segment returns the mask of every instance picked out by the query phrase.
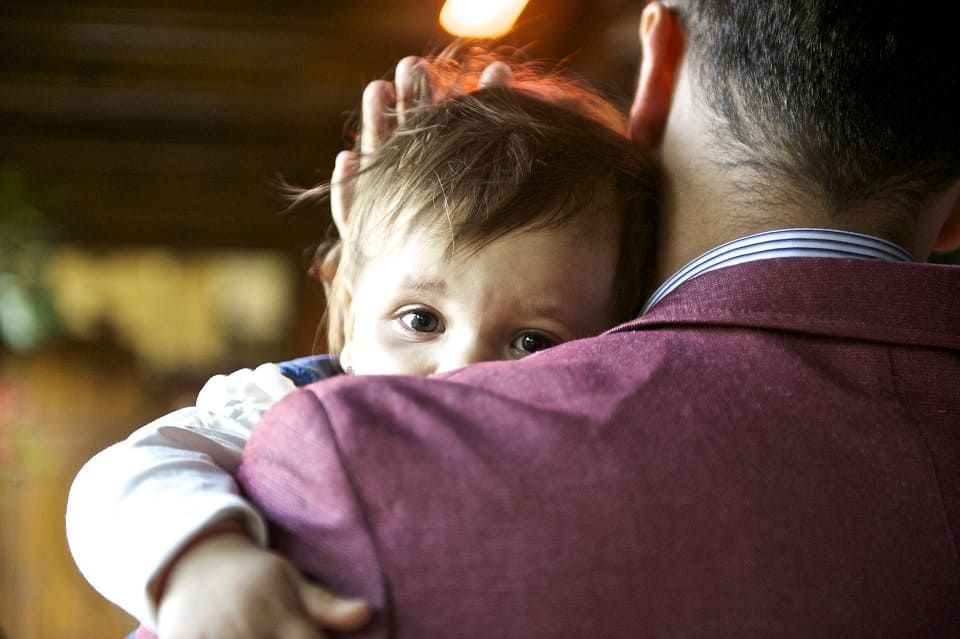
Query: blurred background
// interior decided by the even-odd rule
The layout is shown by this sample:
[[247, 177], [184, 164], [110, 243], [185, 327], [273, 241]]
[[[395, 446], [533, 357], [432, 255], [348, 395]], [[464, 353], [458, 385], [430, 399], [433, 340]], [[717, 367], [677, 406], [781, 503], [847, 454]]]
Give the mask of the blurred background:
[[[344, 132], [367, 81], [386, 76], [400, 57], [440, 48], [451, 39], [438, 22], [444, 0], [199, 0], [26, 0], [0, 3], [0, 636], [4, 639], [123, 637], [135, 624], [86, 585], [70, 559], [63, 533], [63, 514], [70, 481], [86, 458], [157, 416], [192, 402], [201, 383], [214, 373], [323, 350], [314, 337], [323, 311], [322, 293], [305, 275], [304, 249], [323, 238], [330, 220], [326, 208], [279, 216], [285, 205], [276, 188], [277, 177], [305, 187], [328, 177], [336, 152], [348, 144]], [[628, 0], [530, 0], [503, 43], [528, 46], [533, 56], [569, 60], [569, 66], [627, 100], [635, 71], [640, 2]]]

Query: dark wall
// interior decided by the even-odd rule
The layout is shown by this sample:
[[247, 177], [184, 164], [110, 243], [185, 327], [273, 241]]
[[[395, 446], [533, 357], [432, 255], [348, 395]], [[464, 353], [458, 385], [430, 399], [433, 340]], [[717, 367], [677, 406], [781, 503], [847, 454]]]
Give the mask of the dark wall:
[[[298, 249], [320, 237], [327, 225], [323, 210], [281, 220], [274, 214], [284, 206], [272, 183], [277, 174], [303, 186], [327, 177], [335, 152], [344, 146], [343, 125], [367, 81], [384, 75], [400, 56], [424, 51], [448, 41], [436, 22], [443, 0], [281, 0], [269, 2], [210, 0], [196, 2], [80, 0], [23, 0], [0, 3], [0, 164], [16, 164], [33, 181], [53, 193], [66, 239], [88, 244], [163, 244], [180, 247], [238, 246]], [[623, 11], [623, 1], [533, 0], [512, 42], [531, 43], [534, 54], [558, 58], [579, 50], [590, 72], [602, 75], [609, 70], [604, 29]]]
[[343, 140], [344, 115], [357, 101], [365, 81], [379, 76], [403, 53], [422, 50], [424, 41], [440, 35], [431, 1], [393, 1], [390, 24], [365, 17], [380, 13], [382, 2], [164, 2], [52, 2], [31, 0], [0, 3], [0, 163], [19, 165], [33, 181], [57, 193], [69, 239], [92, 244], [168, 244], [178, 246], [298, 246], [324, 226], [316, 219], [279, 220], [272, 214], [283, 206], [271, 183], [277, 174], [309, 184], [324, 176]]

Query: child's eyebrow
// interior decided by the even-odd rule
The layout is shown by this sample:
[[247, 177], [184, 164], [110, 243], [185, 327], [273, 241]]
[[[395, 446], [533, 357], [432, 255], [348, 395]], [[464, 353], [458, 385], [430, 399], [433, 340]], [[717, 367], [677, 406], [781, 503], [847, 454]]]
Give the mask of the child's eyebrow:
[[417, 278], [408, 276], [403, 279], [400, 284], [402, 289], [423, 292], [428, 292], [436, 294], [442, 294], [446, 292], [447, 286], [445, 281], [441, 280], [434, 280]]

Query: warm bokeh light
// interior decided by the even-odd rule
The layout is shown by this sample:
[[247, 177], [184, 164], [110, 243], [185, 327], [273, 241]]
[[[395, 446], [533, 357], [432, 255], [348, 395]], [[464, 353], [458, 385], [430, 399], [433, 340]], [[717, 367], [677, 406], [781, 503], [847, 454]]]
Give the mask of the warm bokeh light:
[[448, 32], [459, 37], [480, 38], [493, 38], [506, 34], [513, 26], [529, 0], [447, 0], [440, 14], [440, 23]]

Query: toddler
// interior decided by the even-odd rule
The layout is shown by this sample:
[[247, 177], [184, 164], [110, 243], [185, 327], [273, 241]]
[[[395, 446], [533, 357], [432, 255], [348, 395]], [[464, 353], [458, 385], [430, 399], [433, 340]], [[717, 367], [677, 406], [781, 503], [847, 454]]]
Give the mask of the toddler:
[[[168, 571], [191, 545], [238, 524], [256, 543], [266, 544], [265, 523], [238, 493], [232, 478], [247, 436], [265, 410], [297, 386], [340, 374], [432, 374], [483, 361], [517, 359], [568, 341], [594, 335], [632, 317], [642, 303], [652, 260], [655, 170], [625, 137], [626, 118], [606, 100], [568, 78], [515, 64], [510, 86], [482, 87], [478, 79], [495, 56], [475, 53], [465, 59], [441, 55], [428, 64], [436, 100], [404, 109], [402, 121], [374, 152], [361, 154], [359, 167], [344, 178], [354, 195], [348, 208], [333, 207], [336, 237], [319, 250], [313, 270], [324, 283], [328, 294], [328, 354], [213, 377], [198, 394], [197, 405], [161, 418], [97, 455], [77, 475], [68, 504], [67, 523], [72, 552], [84, 575], [102, 594], [153, 628]], [[326, 186], [298, 194], [298, 204], [326, 195]]]

